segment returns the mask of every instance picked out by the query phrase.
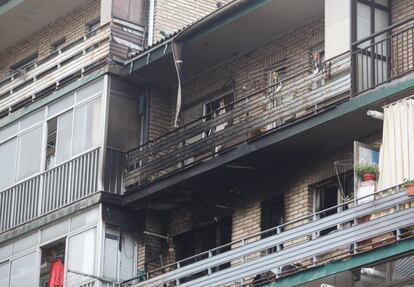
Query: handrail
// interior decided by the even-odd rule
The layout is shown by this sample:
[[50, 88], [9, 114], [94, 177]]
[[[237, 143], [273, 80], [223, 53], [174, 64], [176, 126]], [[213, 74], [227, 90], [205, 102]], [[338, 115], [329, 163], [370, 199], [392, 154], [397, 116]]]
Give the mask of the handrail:
[[[234, 250], [253, 243], [247, 243], [249, 239], [261, 237], [263, 235], [275, 231], [279, 234], [283, 234], [286, 232], [281, 232], [285, 227], [293, 225], [298, 222], [309, 220], [315, 224], [320, 225], [325, 221], [330, 222], [331, 220], [331, 215], [323, 218], [319, 218], [320, 215], [328, 211], [337, 209], [340, 207], [344, 207], [351, 203], [357, 204], [356, 203], [365, 199], [374, 197], [388, 190], [395, 190], [395, 194], [401, 194], [401, 183], [383, 190], [375, 192], [372, 194], [345, 202], [320, 211], [296, 219], [277, 226], [260, 232], [258, 232], [242, 238], [206, 251], [197, 254], [175, 262], [133, 278], [123, 282], [129, 282], [144, 277], [148, 278], [150, 274], [158, 273], [162, 272], [166, 269], [179, 266], [188, 261], [199, 258], [202, 258], [209, 255], [228, 247], [240, 245], [240, 247], [220, 254], [221, 256], [229, 252], [235, 252]], [[357, 205], [350, 209], [338, 213], [343, 214], [350, 213], [352, 218], [355, 211], [361, 209], [362, 213], [365, 209], [366, 202], [359, 205]], [[382, 199], [384, 205], [387, 205], [387, 202], [393, 202], [394, 198], [390, 196], [387, 196]], [[291, 234], [307, 224], [288, 230]], [[347, 222], [349, 218], [343, 218], [342, 221]], [[377, 208], [381, 208], [382, 205], [376, 204]], [[191, 266], [191, 264], [184, 266]], [[254, 242], [260, 241], [258, 240]], [[157, 276], [153, 278], [159, 277]]]
[[[164, 134], [146, 142], [140, 145], [139, 146], [128, 151], [127, 154], [133, 153], [134, 151], [139, 150], [170, 135], [175, 133], [180, 130], [183, 130], [188, 127], [198, 122], [201, 122], [207, 118], [210, 117], [219, 111], [228, 108], [246, 100], [269, 89], [277, 86], [281, 83], [291, 80], [298, 76], [298, 74], [309, 72], [311, 71], [311, 67], [307, 67], [298, 71], [282, 80], [269, 85], [267, 85], [263, 88], [249, 93], [242, 97], [238, 98], [224, 106], [219, 109], [215, 110], [196, 119], [186, 124], [172, 130]], [[349, 54], [349, 50], [345, 52], [336, 56], [324, 61], [325, 66], [332, 62], [332, 61], [340, 59]]]
[[[63, 49], [63, 51], [65, 51], [73, 45], [79, 43], [80, 43], [88, 39], [92, 36], [101, 31], [108, 26], [110, 26], [112, 22], [107, 22], [101, 26], [96, 29], [96, 30], [85, 33], [85, 34], [77, 39], [66, 44], [64, 46], [57, 50], [50, 53], [46, 56], [40, 59], [39, 59], [23, 69], [24, 70], [31, 69], [34, 67], [38, 67], [47, 62], [45, 59], [50, 59], [52, 55], [59, 55]], [[16, 71], [11, 74], [1, 79], [0, 80], [0, 85], [8, 80], [13, 78], [14, 76], [19, 74], [20, 72], [21, 71]]]

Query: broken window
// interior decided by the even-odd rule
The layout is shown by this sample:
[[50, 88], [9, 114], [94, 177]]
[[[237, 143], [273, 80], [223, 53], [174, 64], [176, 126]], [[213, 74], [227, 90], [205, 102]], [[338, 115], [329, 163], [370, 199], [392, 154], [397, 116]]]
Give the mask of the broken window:
[[[233, 110], [234, 106], [232, 103], [234, 102], [234, 96], [233, 92], [229, 92], [224, 95], [216, 98], [204, 104], [204, 110], [203, 112], [206, 119], [206, 120], [210, 120], [231, 110]], [[220, 130], [226, 128], [224, 127], [228, 125], [225, 123], [226, 125], [221, 126], [220, 124]], [[217, 126], [215, 130], [219, 129]]]
[[[343, 209], [343, 207], [335, 207], [344, 202], [346, 197], [352, 196], [353, 192], [353, 178], [352, 174], [346, 173], [338, 176], [327, 180], [317, 184], [313, 186], [314, 208], [314, 213], [321, 212], [317, 214], [318, 218], [323, 218], [327, 216], [335, 214]], [[327, 229], [320, 232], [320, 235], [325, 235], [337, 229], [337, 227], [332, 227]]]
[[[175, 237], [174, 240], [176, 243], [177, 249], [176, 254], [177, 260], [181, 260], [214, 248], [225, 244], [231, 242], [231, 217], [222, 218], [219, 222], [200, 228], [199, 228], [186, 232]], [[203, 258], [195, 258], [194, 260], [190, 260], [183, 263], [183, 265], [190, 264]], [[222, 252], [229, 250], [224, 248], [216, 252], [216, 254]]]
[[[261, 202], [261, 231], [263, 231], [279, 226], [283, 224], [284, 200], [282, 195], [265, 201]], [[262, 233], [261, 237], [264, 238], [277, 234], [277, 229], [272, 230], [264, 233]], [[271, 253], [276, 251], [276, 247], [268, 249], [266, 253]]]

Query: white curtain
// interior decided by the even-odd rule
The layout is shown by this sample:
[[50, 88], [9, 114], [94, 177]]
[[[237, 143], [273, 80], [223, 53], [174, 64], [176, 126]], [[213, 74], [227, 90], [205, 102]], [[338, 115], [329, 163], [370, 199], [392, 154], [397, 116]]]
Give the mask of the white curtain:
[[384, 108], [383, 137], [380, 152], [379, 173], [380, 171], [378, 186], [379, 190], [385, 189], [396, 185], [402, 183], [404, 179], [414, 179], [414, 99], [406, 99], [390, 105]]

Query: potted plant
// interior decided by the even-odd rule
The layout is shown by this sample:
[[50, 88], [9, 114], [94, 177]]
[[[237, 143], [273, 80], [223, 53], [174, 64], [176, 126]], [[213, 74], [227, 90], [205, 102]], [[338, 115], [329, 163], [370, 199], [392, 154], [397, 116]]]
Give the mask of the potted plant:
[[358, 166], [357, 165], [356, 171], [357, 175], [361, 178], [363, 182], [371, 180], [376, 180], [379, 172], [377, 165], [363, 164]]
[[410, 180], [406, 179], [404, 179], [404, 181], [403, 185], [405, 189], [408, 196], [414, 196], [414, 179]]

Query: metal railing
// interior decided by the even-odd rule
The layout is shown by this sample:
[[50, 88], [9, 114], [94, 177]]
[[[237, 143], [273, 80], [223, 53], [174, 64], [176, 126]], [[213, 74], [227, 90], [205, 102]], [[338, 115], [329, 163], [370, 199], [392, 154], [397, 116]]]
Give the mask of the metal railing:
[[346, 53], [325, 62], [321, 71], [316, 74], [309, 67], [279, 82], [235, 100], [219, 110], [226, 110], [221, 113], [217, 110], [137, 148], [128, 152], [126, 162], [127, 172], [124, 178], [125, 186], [142, 186], [178, 170], [185, 168], [216, 155], [254, 138], [274, 131], [287, 125], [323, 111], [349, 98], [350, 84], [350, 55]]
[[88, 33], [76, 40], [55, 51], [47, 56], [19, 70], [0, 80], [0, 115], [5, 116], [9, 112], [21, 108], [37, 98], [41, 98], [100, 67], [106, 63], [108, 57], [119, 59], [122, 61], [134, 52], [142, 50], [142, 46], [144, 41], [144, 28], [114, 19], [95, 30]]
[[352, 44], [352, 52], [353, 94], [355, 95], [376, 87], [386, 82], [404, 75], [414, 70], [414, 18], [413, 16], [394, 24], [379, 32], [373, 34]]
[[0, 112], [3, 114], [7, 109], [12, 110], [16, 109], [25, 104], [30, 100], [34, 100], [39, 97], [43, 97], [45, 92], [52, 91], [69, 83], [81, 75], [93, 70], [96, 64], [105, 60], [109, 53], [110, 25], [106, 24], [98, 29], [85, 35], [79, 39], [71, 43], [52, 53], [46, 57], [35, 62], [31, 65], [22, 70], [16, 72], [4, 79], [0, 81]]
[[[414, 213], [414, 199], [401, 192], [401, 187], [397, 186], [386, 191], [381, 191], [374, 194], [375, 199], [346, 209], [351, 202], [347, 202], [299, 219], [204, 252], [142, 275], [140, 278], [133, 278], [122, 283], [126, 283], [139, 279], [145, 281], [132, 285], [137, 287], [144, 286], [161, 286], [171, 284], [182, 286], [230, 286], [234, 284], [239, 286], [252, 281], [257, 274], [270, 274], [267, 279], [271, 281], [295, 272], [336, 260], [347, 258], [355, 254], [365, 252], [384, 245], [411, 238], [410, 234], [403, 230], [414, 224], [412, 220]], [[346, 210], [332, 215], [320, 218], [322, 214], [331, 209], [337, 210], [339, 207]], [[321, 231], [333, 229], [330, 233], [321, 236]], [[298, 227], [291, 228], [297, 222], [305, 223]], [[285, 266], [289, 266], [289, 272], [285, 272]], [[231, 251], [222, 251], [230, 247]], [[359, 202], [356, 200], [351, 203]], [[262, 235], [273, 234], [269, 236]]]
[[0, 192], [0, 233], [29, 221], [88, 196], [98, 191], [99, 148], [96, 148], [31, 178], [26, 180]]

